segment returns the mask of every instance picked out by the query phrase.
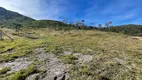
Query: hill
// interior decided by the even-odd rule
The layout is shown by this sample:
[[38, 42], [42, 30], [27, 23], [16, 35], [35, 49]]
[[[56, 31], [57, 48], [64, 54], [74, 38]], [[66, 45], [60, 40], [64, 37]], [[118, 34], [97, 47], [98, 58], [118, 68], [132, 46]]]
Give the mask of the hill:
[[36, 21], [34, 19], [24, 16], [16, 12], [13, 12], [5, 9], [1, 7], [0, 8], [0, 27], [4, 27], [13, 28], [15, 27], [15, 24], [21, 24], [22, 26], [23, 23], [27, 23], [32, 21]]
[[[19, 27], [28, 28], [47, 28], [59, 30], [63, 30], [78, 29], [77, 26], [73, 25], [66, 24], [60, 21], [48, 20], [35, 20], [29, 17], [24, 16], [16, 12], [13, 12], [5, 9], [1, 7], [0, 8], [0, 27], [13, 28], [18, 28], [16, 27], [21, 28]], [[129, 35], [138, 36], [142, 36], [142, 25], [134, 25], [130, 24], [132, 25], [126, 25], [116, 26], [108, 28], [103, 28], [100, 30], [105, 31], [114, 32], [121, 33]], [[83, 27], [79, 29], [84, 29], [88, 30], [93, 29], [97, 29], [99, 28], [88, 26], [80, 26]]]
[[71, 26], [62, 22], [58, 21], [50, 20], [36, 20], [38, 21], [34, 21], [26, 24], [23, 26], [30, 28], [50, 28], [59, 30], [62, 29], [73, 29], [76, 27], [72, 26]]
[[59, 21], [49, 20], [35, 20], [29, 17], [25, 16], [22, 15], [16, 12], [13, 12], [5, 9], [1, 7], [0, 8], [0, 27], [12, 28], [16, 28], [18, 24], [18, 27], [31, 28], [46, 28], [61, 29], [70, 29], [74, 28], [73, 26], [69, 26], [69, 25]]

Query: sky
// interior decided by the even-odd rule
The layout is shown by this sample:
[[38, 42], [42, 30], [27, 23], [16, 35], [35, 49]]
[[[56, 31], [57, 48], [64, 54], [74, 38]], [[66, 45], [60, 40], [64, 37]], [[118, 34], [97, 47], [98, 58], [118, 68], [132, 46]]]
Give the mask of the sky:
[[60, 20], [66, 19], [70, 22], [72, 21], [85, 20], [85, 23], [89, 25], [90, 23], [94, 23], [94, 25], [103, 24], [107, 23], [108, 21], [112, 21], [112, 25], [116, 25], [131, 24], [142, 24], [142, 0], [0, 0], [0, 6], [12, 11], [14, 11], [29, 17], [39, 20], [44, 19], [53, 20], [57, 20], [62, 21]]

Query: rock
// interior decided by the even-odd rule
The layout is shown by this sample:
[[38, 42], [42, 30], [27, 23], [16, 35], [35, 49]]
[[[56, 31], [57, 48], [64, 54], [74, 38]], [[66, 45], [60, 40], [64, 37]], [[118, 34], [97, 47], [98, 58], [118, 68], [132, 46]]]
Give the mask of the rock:
[[69, 51], [66, 51], [62, 54], [69, 55], [73, 53]]
[[66, 72], [64, 73], [57, 72], [56, 77], [55, 75], [54, 80], [65, 80], [66, 76]]
[[[55, 54], [53, 54], [45, 53], [44, 49], [37, 49], [33, 52], [36, 53], [37, 56], [38, 54], [38, 58], [42, 58], [44, 61], [44, 63], [40, 64], [40, 66], [39, 67], [42, 71], [43, 69], [42, 68], [44, 68], [45, 71], [46, 69], [46, 72], [42, 73], [39, 75], [39, 79], [37, 80], [65, 80], [66, 72], [66, 65], [64, 63], [60, 62], [60, 61]], [[43, 53], [43, 55], [40, 54]], [[41, 69], [40, 67], [42, 67]], [[45, 54], [47, 55], [44, 55]], [[49, 59], [46, 59], [47, 58]]]
[[93, 56], [91, 55], [84, 55], [81, 53], [73, 53], [73, 57], [74, 56], [78, 58], [78, 62], [81, 63], [87, 63], [92, 61], [93, 60]]
[[32, 62], [33, 61], [28, 61], [27, 58], [26, 58], [22, 57], [24, 58], [19, 58], [11, 62], [1, 63], [0, 67], [2, 68], [9, 67], [10, 69], [11, 70], [7, 72], [10, 73], [21, 70], [22, 69], [26, 69]]
[[85, 55], [81, 53], [73, 53], [69, 51], [66, 51], [62, 54], [66, 55], [70, 55], [71, 54], [76, 57], [78, 58], [78, 62], [81, 63], [87, 63], [92, 61], [93, 60], [93, 56], [91, 55]]
[[84, 63], [87, 63], [92, 61], [93, 59], [94, 58], [90, 55], [80, 55], [78, 58], [78, 60]]
[[40, 74], [33, 74], [29, 76], [24, 80], [38, 80], [38, 75]]

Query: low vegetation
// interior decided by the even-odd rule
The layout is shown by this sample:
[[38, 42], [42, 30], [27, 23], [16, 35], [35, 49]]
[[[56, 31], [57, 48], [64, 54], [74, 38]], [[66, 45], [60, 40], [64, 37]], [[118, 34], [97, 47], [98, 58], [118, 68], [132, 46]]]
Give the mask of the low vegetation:
[[79, 59], [77, 58], [71, 54], [68, 55], [60, 55], [59, 58], [60, 59], [65, 63], [70, 64], [74, 64], [75, 62], [75, 60]]
[[10, 72], [10, 68], [7, 67], [0, 70], [0, 76], [2, 74], [6, 74], [9, 70]]
[[39, 73], [39, 72], [34, 65], [30, 65], [27, 69], [23, 70], [21, 70], [12, 74], [12, 75], [8, 77], [8, 80], [25, 80], [26, 77], [30, 75], [35, 73]]
[[[15, 36], [14, 38], [14, 42], [10, 42], [9, 40], [5, 38], [4, 41], [0, 41], [0, 52], [1, 52], [0, 56], [0, 60], [1, 62], [14, 60], [16, 58], [24, 56], [29, 56], [27, 55], [33, 54], [32, 51], [37, 48], [44, 47], [47, 53], [54, 54], [56, 54], [61, 61], [68, 64], [74, 64], [74, 62], [78, 59], [72, 55], [63, 55], [64, 52], [67, 51], [74, 53], [80, 53], [90, 55], [94, 56], [93, 57], [93, 61], [89, 62], [90, 63], [72, 65], [70, 66], [69, 71], [70, 80], [141, 80], [142, 78], [141, 73], [142, 75], [142, 57], [141, 53], [142, 41], [140, 40], [136, 40], [129, 38], [132, 36], [125, 35], [118, 33], [108, 32], [104, 32], [95, 30], [89, 31], [91, 30], [80, 30], [76, 31], [72, 30], [63, 32], [62, 31], [58, 31], [46, 29], [40, 29], [38, 30], [32, 30], [29, 32], [36, 32], [41, 34], [39, 35], [41, 35], [39, 39], [32, 39], [26, 38], [19, 36]], [[35, 72], [35, 69], [27, 68], [29, 69], [19, 71], [7, 76], [11, 76], [9, 78], [13, 80], [21, 80], [23, 79], [34, 72]]]
[[[32, 50], [36, 48], [37, 47], [38, 47], [42, 46], [43, 42], [43, 41], [39, 39], [40, 40], [33, 41], [35, 40], [25, 39], [18, 39], [13, 42], [9, 41], [0, 41], [1, 45], [0, 46], [1, 47], [0, 52], [1, 50], [0, 58], [0, 62], [6, 61], [10, 61], [11, 60], [19, 57], [26, 56], [28, 54], [32, 53]], [[9, 54], [7, 53], [12, 52]]]
[[142, 36], [142, 25], [123, 25], [121, 26], [116, 26], [107, 28], [103, 28], [101, 29], [102, 31], [113, 32], [121, 33], [133, 36]]

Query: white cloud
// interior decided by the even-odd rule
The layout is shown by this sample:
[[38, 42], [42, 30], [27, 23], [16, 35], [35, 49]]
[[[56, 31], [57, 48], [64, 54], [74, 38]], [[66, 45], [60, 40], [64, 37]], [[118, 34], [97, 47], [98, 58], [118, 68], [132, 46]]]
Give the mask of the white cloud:
[[57, 1], [55, 0], [45, 0], [47, 1], [41, 0], [0, 0], [0, 6], [12, 11], [14, 11], [27, 16], [31, 17], [35, 19], [58, 19], [59, 16], [62, 10], [63, 9], [59, 9], [61, 8], [59, 5], [59, 1], [61, 2], [61, 0]]

